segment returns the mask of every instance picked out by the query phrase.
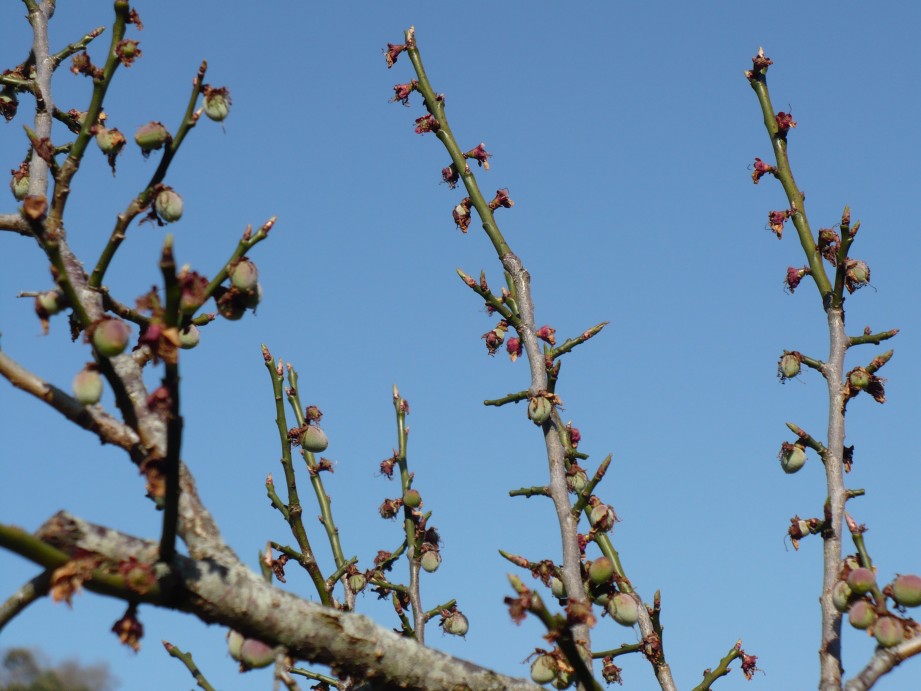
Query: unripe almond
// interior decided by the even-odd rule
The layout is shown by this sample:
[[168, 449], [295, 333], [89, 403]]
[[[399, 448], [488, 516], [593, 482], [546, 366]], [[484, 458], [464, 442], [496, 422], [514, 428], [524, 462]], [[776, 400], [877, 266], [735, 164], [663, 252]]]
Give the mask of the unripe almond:
[[95, 137], [97, 144], [102, 152], [107, 155], [113, 156], [119, 153], [124, 146], [126, 142], [124, 135], [117, 129], [109, 129], [102, 127], [98, 129]]
[[258, 282], [258, 270], [254, 262], [244, 257], [230, 270], [229, 274], [230, 280], [232, 285], [242, 291], [250, 291], [255, 290]]
[[349, 588], [354, 592], [357, 593], [361, 592], [367, 585], [367, 579], [363, 573], [354, 573], [348, 577]]
[[554, 576], [550, 580], [550, 587], [552, 595], [558, 599], [566, 598], [566, 592], [563, 583], [559, 578]]
[[421, 505], [422, 501], [421, 495], [418, 490], [410, 489], [404, 493], [403, 498], [404, 505], [410, 508], [417, 508]]
[[94, 369], [84, 369], [74, 377], [72, 386], [75, 399], [83, 405], [94, 405], [100, 401], [103, 389], [103, 384], [100, 374]]
[[243, 305], [248, 309], [256, 310], [255, 309], [261, 301], [262, 297], [262, 288], [260, 283], [257, 283], [254, 289], [242, 292], [241, 297]]
[[804, 466], [807, 457], [804, 446], [797, 444], [791, 444], [784, 442], [781, 449], [780, 456], [780, 460], [782, 468], [786, 473], [791, 474], [798, 472]]
[[874, 636], [882, 647], [887, 648], [897, 645], [904, 640], [904, 630], [901, 622], [896, 618], [889, 616], [884, 616], [879, 619], [874, 627]]
[[177, 221], [181, 218], [183, 211], [183, 201], [180, 195], [171, 188], [165, 186], [157, 195], [154, 203], [155, 211], [162, 221], [169, 223]]
[[603, 556], [592, 562], [589, 568], [589, 577], [594, 584], [598, 585], [609, 582], [614, 573], [614, 564], [610, 558]]
[[231, 103], [229, 91], [225, 87], [218, 88], [206, 87], [204, 101], [204, 111], [207, 117], [215, 121], [222, 121], [228, 116]]
[[551, 655], [543, 654], [536, 658], [532, 663], [530, 669], [530, 674], [533, 681], [538, 684], [545, 684], [551, 682], [556, 678], [559, 668], [556, 658]]
[[38, 294], [36, 298], [37, 305], [49, 316], [57, 314], [64, 309], [64, 304], [63, 297], [60, 292], [56, 290], [43, 292]]
[[127, 347], [131, 334], [131, 329], [125, 322], [119, 319], [105, 319], [97, 324], [93, 331], [93, 343], [97, 351], [105, 357], [114, 357], [121, 354]]
[[850, 599], [854, 593], [846, 581], [838, 581], [833, 588], [832, 593], [832, 601], [834, 606], [839, 612], [844, 613], [848, 611], [850, 604]]
[[218, 313], [226, 319], [233, 321], [241, 319], [244, 315], [246, 311], [246, 307], [242, 300], [238, 296], [228, 292], [221, 298], [217, 300], [217, 305]]
[[302, 432], [299, 441], [302, 448], [307, 451], [315, 453], [324, 451], [328, 446], [328, 438], [322, 429], [314, 425], [308, 425]]
[[782, 379], [790, 379], [795, 377], [801, 372], [801, 356], [797, 353], [785, 353], [780, 359], [778, 366], [779, 373]]
[[232, 658], [237, 661], [241, 660], [240, 654], [241, 652], [241, 648], [245, 639], [242, 634], [234, 630], [230, 630], [227, 635], [228, 651]]
[[849, 382], [852, 388], [860, 390], [865, 390], [869, 385], [871, 380], [871, 376], [867, 370], [861, 367], [857, 367], [848, 374]]
[[179, 332], [179, 344], [182, 349], [191, 349], [198, 345], [200, 341], [200, 332], [197, 326], [191, 323], [189, 326]]
[[629, 627], [634, 625], [638, 621], [639, 615], [639, 610], [636, 601], [629, 595], [625, 593], [617, 593], [609, 602], [607, 606], [607, 611], [617, 623]]
[[921, 577], [913, 574], [908, 574], [897, 577], [890, 587], [893, 599], [900, 605], [907, 607], [915, 607], [921, 605]]
[[442, 561], [442, 558], [439, 551], [435, 550], [431, 550], [422, 554], [421, 559], [421, 566], [426, 572], [433, 573], [438, 569]]
[[541, 396], [537, 396], [529, 400], [528, 411], [528, 417], [536, 425], [542, 425], [550, 416], [552, 410], [552, 406], [549, 400]]
[[30, 182], [30, 178], [28, 174], [23, 174], [19, 171], [15, 171], [10, 182], [10, 187], [14, 197], [18, 201], [22, 201], [28, 194]]
[[465, 636], [469, 629], [469, 623], [465, 615], [458, 611], [454, 611], [445, 617], [441, 623], [443, 629], [447, 634], [459, 636]]
[[552, 686], [556, 689], [566, 689], [572, 686], [575, 680], [573, 672], [569, 670], [561, 670], [558, 673], [557, 677], [552, 682]]
[[849, 623], [855, 628], [861, 630], [865, 630], [874, 624], [877, 618], [877, 614], [871, 603], [866, 600], [859, 600], [851, 606], [849, 613]]
[[274, 648], [256, 639], [246, 639], [242, 644], [240, 651], [240, 661], [242, 666], [248, 669], [253, 668], [263, 668], [272, 664], [276, 658], [276, 654]]
[[593, 529], [602, 532], [607, 532], [612, 528], [617, 519], [614, 511], [610, 506], [600, 503], [593, 507], [590, 516], [590, 522]]
[[580, 469], [574, 473], [566, 476], [566, 480], [569, 491], [577, 494], [583, 490], [588, 483], [587, 475], [584, 470]]
[[859, 595], [865, 594], [873, 588], [876, 584], [875, 575], [872, 570], [864, 567], [861, 567], [850, 572], [848, 576], [847, 583], [853, 591]]
[[170, 139], [170, 135], [166, 127], [161, 122], [153, 121], [139, 127], [134, 136], [136, 142], [146, 157], [151, 151], [161, 149]]

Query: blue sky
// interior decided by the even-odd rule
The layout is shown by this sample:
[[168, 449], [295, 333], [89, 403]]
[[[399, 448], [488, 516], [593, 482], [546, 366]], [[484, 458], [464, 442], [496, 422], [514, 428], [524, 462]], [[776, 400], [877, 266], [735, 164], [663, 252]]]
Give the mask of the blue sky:
[[[820, 515], [825, 478], [814, 455], [800, 474], [785, 477], [775, 458], [789, 420], [823, 437], [825, 386], [815, 372], [780, 386], [775, 363], [784, 348], [825, 357], [825, 324], [816, 290], [805, 282], [793, 297], [781, 290], [786, 267], [804, 263], [792, 231], [779, 243], [766, 227], [767, 212], [787, 205], [777, 182], [750, 183], [750, 164], [771, 154], [755, 97], [742, 75], [760, 45], [775, 62], [768, 76], [775, 107], [795, 115], [789, 151], [814, 229], [835, 224], [846, 202], [863, 224], [851, 254], [870, 263], [873, 285], [847, 300], [849, 330], [901, 328], [890, 364], [885, 407], [861, 396], [849, 406], [848, 443], [856, 445], [856, 464], [847, 485], [868, 490], [849, 509], [871, 529], [866, 538], [882, 579], [921, 570], [921, 537], [916, 529], [921, 445], [914, 430], [921, 399], [919, 319], [911, 285], [921, 258], [916, 216], [919, 94], [912, 86], [920, 11], [913, 3], [731, 3], [285, 3], [140, 3], [142, 59], [118, 75], [108, 98], [110, 122], [128, 134], [151, 119], [175, 129], [201, 58], [209, 60], [208, 82], [230, 87], [234, 108], [224, 127], [205, 121], [191, 133], [167, 180], [185, 199], [185, 217], [172, 227], [179, 261], [210, 275], [230, 253], [245, 226], [280, 217], [270, 239], [253, 251], [266, 296], [255, 317], [207, 326], [201, 347], [183, 356], [185, 459], [232, 546], [252, 559], [269, 538], [286, 542], [285, 526], [265, 500], [264, 476], [279, 472], [271, 390], [258, 347], [262, 342], [299, 369], [303, 402], [320, 405], [337, 472], [327, 480], [345, 549], [367, 565], [376, 552], [399, 544], [400, 527], [377, 518], [377, 505], [398, 491], [376, 472], [396, 442], [389, 387], [395, 382], [411, 404], [410, 465], [445, 543], [442, 569], [422, 583], [425, 604], [456, 597], [472, 623], [466, 641], [430, 634], [432, 645], [507, 673], [527, 675], [522, 661], [541, 640], [537, 623], [514, 626], [501, 602], [508, 590], [500, 548], [534, 559], [558, 558], [558, 539], [549, 502], [508, 498], [507, 490], [544, 481], [542, 443], [520, 406], [486, 410], [480, 401], [527, 387], [526, 365], [488, 357], [479, 336], [495, 324], [453, 269], [502, 280], [491, 246], [475, 225], [465, 237], [454, 228], [450, 213], [463, 194], [438, 183], [447, 157], [437, 140], [411, 132], [422, 105], [388, 104], [392, 85], [412, 78], [408, 60], [387, 71], [380, 50], [413, 23], [433, 86], [446, 95], [451, 127], [465, 149], [484, 141], [495, 158], [478, 180], [485, 191], [507, 186], [517, 206], [498, 215], [507, 240], [531, 272], [538, 319], [568, 337], [609, 319], [603, 335], [565, 358], [558, 391], [594, 465], [611, 451], [615, 460], [600, 493], [623, 519], [613, 534], [629, 575], [646, 599], [662, 590], [666, 652], [680, 687], [689, 689], [740, 637], [765, 671], [747, 685], [736, 670], [718, 688], [807, 688], [817, 680], [820, 543], [808, 538], [796, 553], [784, 539], [789, 517]], [[131, 463], [12, 387], [0, 383], [0, 520], [33, 529], [59, 509], [145, 537], [157, 537], [160, 522]], [[268, 673], [237, 674], [218, 629], [170, 612], [141, 609], [148, 636], [135, 656], [108, 631], [122, 604], [87, 594], [68, 608], [42, 601], [4, 630], [0, 646], [38, 645], [54, 656], [109, 661], [125, 689], [190, 688], [193, 680], [159, 645], [161, 638], [191, 651], [212, 682], [223, 690], [269, 686]], [[41, 255], [30, 240], [3, 233], [0, 314], [3, 351], [65, 389], [90, 354], [85, 344], [70, 345], [63, 318], [46, 338], [19, 291], [51, 286]], [[99, 152], [91, 150], [74, 186], [67, 229], [73, 248], [92, 266], [116, 216], [157, 165], [129, 145], [113, 178]], [[133, 226], [106, 280], [127, 302], [159, 280], [156, 258], [165, 230]], [[57, 47], [112, 19], [110, 2], [59, 3], [51, 38]], [[25, 57], [30, 39], [22, 5], [0, 7], [0, 65], [11, 68]], [[61, 69], [54, 86], [59, 107], [86, 109], [90, 83]], [[2, 165], [13, 169], [26, 150], [21, 118], [0, 130]], [[0, 553], [0, 598], [37, 572], [18, 557]], [[873, 651], [871, 638], [845, 630], [845, 668], [855, 674]], [[593, 633], [598, 646], [634, 642], [635, 634], [604, 619]], [[627, 689], [655, 688], [645, 660], [624, 661]], [[916, 689], [916, 660], [880, 682], [881, 689]], [[393, 616], [366, 595], [360, 608], [391, 627]], [[290, 568], [288, 588], [307, 595], [308, 579]], [[849, 366], [870, 362], [870, 347], [850, 352]], [[16, 208], [4, 191], [0, 213]]]

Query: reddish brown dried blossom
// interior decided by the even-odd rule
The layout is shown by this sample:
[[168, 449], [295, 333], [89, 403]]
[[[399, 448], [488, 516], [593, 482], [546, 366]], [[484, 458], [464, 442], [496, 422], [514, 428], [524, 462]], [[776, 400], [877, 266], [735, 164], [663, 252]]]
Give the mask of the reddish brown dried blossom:
[[379, 513], [382, 518], [387, 519], [394, 519], [403, 503], [402, 499], [396, 498], [398, 499], [385, 499], [379, 508]]
[[87, 51], [77, 54], [72, 57], [72, 64], [70, 71], [74, 74], [82, 74], [94, 78], [101, 78], [103, 75], [103, 71], [92, 63]]
[[209, 282], [207, 278], [194, 271], [183, 268], [177, 277], [180, 289], [180, 300], [179, 302], [180, 310], [185, 313], [192, 313], [199, 308], [206, 298], [206, 292]]
[[459, 174], [454, 164], [452, 164], [442, 169], [442, 176], [443, 182], [449, 185], [449, 188], [454, 189], [459, 181]]
[[[472, 218], [470, 210], [472, 205], [472, 199], [466, 196], [452, 211], [452, 215], [457, 226], [462, 232], [466, 233], [470, 225]], [[475, 284], [472, 278], [469, 281], [465, 280], [472, 288]]]
[[118, 571], [125, 579], [125, 585], [131, 590], [139, 594], [145, 594], [151, 590], [157, 583], [156, 575], [152, 564], [139, 562], [136, 558], [132, 556], [127, 560], [119, 563], [118, 567]]
[[393, 87], [395, 94], [391, 101], [392, 102], [400, 102], [405, 106], [409, 106], [409, 97], [415, 89], [418, 82], [416, 80], [412, 80], [411, 82], [403, 84], [398, 84]]
[[769, 225], [772, 231], [774, 232], [778, 239], [782, 238], [785, 222], [791, 215], [789, 210], [774, 210], [769, 213]]
[[758, 54], [752, 58], [753, 66], [755, 70], [764, 70], [774, 62], [771, 59], [765, 56], [763, 49], [759, 49]]
[[758, 184], [760, 180], [764, 175], [769, 173], [774, 174], [774, 167], [766, 163], [761, 159], [756, 157], [754, 163], [752, 177], [754, 184]]
[[161, 415], [168, 416], [172, 405], [172, 400], [167, 386], [160, 386], [148, 395], [147, 404], [148, 409]]
[[383, 50], [387, 64], [389, 70], [396, 62], [400, 53], [404, 51], [407, 47], [406, 45], [396, 45], [388, 43], [387, 48]]
[[396, 454], [395, 455], [380, 462], [380, 473], [390, 479], [393, 477], [394, 467], [397, 463]]
[[820, 229], [818, 235], [818, 250], [826, 260], [834, 266], [837, 266], [837, 256], [840, 245], [840, 239], [836, 231], [830, 227], [825, 229]]
[[133, 7], [129, 12], [128, 17], [126, 21], [129, 24], [134, 24], [139, 31], [143, 30], [144, 26], [136, 10]]
[[137, 618], [137, 606], [133, 604], [128, 606], [126, 611], [122, 618], [115, 622], [112, 628], [112, 632], [118, 636], [120, 642], [129, 647], [137, 653], [140, 648], [140, 641], [144, 633], [144, 629], [141, 623]]
[[572, 426], [571, 422], [567, 424], [567, 429], [569, 433], [570, 437], [570, 442], [573, 448], [578, 448], [578, 445], [581, 440], [581, 434], [579, 429]]
[[741, 669], [743, 673], [748, 680], [751, 680], [755, 672], [759, 671], [756, 665], [757, 663], [757, 656], [747, 654], [743, 651], [740, 651], [742, 660]]
[[792, 294], [805, 276], [811, 274], [811, 270], [806, 266], [800, 268], [788, 267], [785, 282], [785, 290]]
[[99, 558], [93, 554], [74, 558], [52, 572], [50, 590], [51, 595], [54, 602], [65, 602], [72, 607], [72, 597], [82, 591], [83, 583], [91, 579], [94, 570], [99, 564]]
[[518, 337], [511, 337], [506, 344], [506, 348], [512, 362], [514, 362], [523, 354], [523, 345]]
[[137, 58], [141, 57], [142, 53], [138, 46], [140, 42], [130, 39], [124, 39], [117, 44], [115, 51], [122, 65], [129, 68]]
[[520, 624], [526, 617], [532, 605], [533, 597], [532, 592], [528, 590], [516, 598], [508, 597], [504, 598], [504, 602], [509, 608], [509, 613], [512, 620], [515, 624]]
[[795, 128], [797, 124], [793, 119], [791, 113], [780, 111], [775, 115], [775, 120], [782, 136], [785, 136], [789, 129]]
[[423, 134], [429, 132], [437, 132], [441, 126], [438, 120], [430, 113], [415, 120], [415, 125], [414, 132], [418, 134]]
[[509, 198], [508, 189], [501, 189], [496, 191], [496, 195], [494, 199], [489, 202], [489, 208], [493, 210], [497, 209], [498, 207], [511, 208], [515, 203]]
[[483, 167], [485, 170], [489, 170], [489, 166], [488, 159], [492, 157], [492, 154], [490, 154], [486, 151], [484, 143], [480, 143], [477, 147], [465, 153], [464, 157], [468, 159], [475, 159], [479, 166]]
[[155, 457], [149, 457], [141, 463], [139, 470], [146, 478], [146, 488], [147, 496], [155, 500], [161, 498], [165, 495], [166, 477], [164, 470], [165, 462], [163, 458]]
[[550, 345], [555, 347], [556, 343], [555, 334], [556, 330], [548, 325], [544, 325], [536, 332], [536, 336]]
[[623, 681], [621, 675], [622, 669], [616, 666], [613, 661], [613, 657], [609, 656], [602, 658], [602, 676], [606, 683], [617, 683], [622, 685]]

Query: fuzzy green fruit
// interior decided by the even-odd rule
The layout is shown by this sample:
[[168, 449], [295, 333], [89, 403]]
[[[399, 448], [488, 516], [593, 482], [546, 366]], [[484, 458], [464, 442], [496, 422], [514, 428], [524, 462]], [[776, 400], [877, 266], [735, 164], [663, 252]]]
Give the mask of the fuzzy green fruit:
[[61, 293], [55, 290], [39, 293], [36, 299], [37, 305], [48, 315], [53, 315], [57, 314], [64, 309], [63, 299]]
[[256, 639], [246, 639], [242, 644], [240, 650], [240, 661], [242, 666], [248, 669], [255, 668], [264, 668], [274, 663], [276, 656], [274, 648]]
[[104, 357], [114, 357], [124, 352], [127, 347], [131, 334], [131, 329], [125, 322], [119, 319], [105, 319], [97, 324], [93, 331], [92, 340], [97, 352]]
[[118, 154], [124, 146], [126, 142], [124, 135], [117, 129], [108, 129], [103, 127], [98, 130], [95, 139], [100, 149], [104, 154], [112, 156]]
[[230, 630], [227, 635], [228, 651], [232, 658], [237, 661], [241, 661], [241, 650], [244, 640], [244, 636], [235, 630]]
[[171, 138], [167, 129], [161, 122], [153, 121], [139, 127], [134, 136], [135, 141], [146, 157], [151, 151], [161, 149]]
[[557, 676], [559, 668], [556, 658], [547, 654], [543, 654], [536, 658], [532, 663], [530, 669], [530, 675], [533, 681], [538, 684], [545, 684], [553, 681]]
[[181, 196], [171, 188], [165, 187], [158, 193], [154, 203], [155, 210], [160, 219], [166, 223], [171, 223], [177, 221], [181, 218], [183, 211], [183, 201]]
[[430, 550], [422, 554], [421, 559], [421, 566], [426, 572], [433, 573], [438, 569], [442, 561], [442, 558], [439, 551], [435, 550]]
[[28, 194], [30, 182], [30, 176], [21, 174], [17, 171], [13, 175], [10, 182], [10, 185], [13, 195], [17, 201], [22, 201]]
[[191, 323], [188, 327], [179, 332], [179, 344], [182, 349], [191, 349], [198, 345], [200, 341], [200, 332], [197, 326]]
[[232, 285], [242, 291], [251, 291], [256, 288], [258, 281], [258, 270], [255, 264], [247, 258], [243, 258], [230, 270], [229, 274], [230, 280]]
[[614, 563], [607, 556], [602, 556], [591, 563], [588, 570], [590, 579], [594, 584], [598, 585], [609, 582], [614, 573]]
[[842, 614], [848, 611], [850, 604], [850, 600], [853, 595], [853, 591], [845, 581], [838, 581], [833, 588], [832, 593], [832, 601], [835, 608]]
[[355, 573], [348, 577], [349, 588], [354, 592], [359, 593], [367, 586], [367, 579], [363, 573]]
[[417, 508], [421, 505], [422, 501], [421, 495], [418, 490], [410, 489], [403, 494], [403, 501], [404, 505], [410, 508]]
[[469, 623], [465, 615], [458, 611], [454, 611], [443, 619], [441, 624], [445, 633], [457, 636], [465, 636], [469, 629]]
[[607, 606], [607, 611], [617, 623], [629, 627], [633, 626], [639, 620], [639, 610], [635, 600], [629, 595], [625, 593], [617, 593], [609, 602]]
[[583, 490], [588, 483], [587, 475], [584, 470], [579, 469], [575, 473], [566, 476], [567, 487], [570, 492], [578, 494]]
[[328, 438], [322, 429], [314, 425], [309, 425], [303, 430], [299, 440], [301, 447], [306, 451], [316, 453], [325, 451], [328, 446]]
[[94, 405], [100, 401], [103, 389], [103, 383], [100, 374], [94, 369], [84, 369], [74, 377], [72, 386], [75, 399], [83, 405]]
[[780, 359], [778, 366], [779, 373], [782, 379], [790, 379], [795, 377], [801, 372], [801, 358], [799, 354], [791, 353], [785, 353]]
[[536, 425], [541, 425], [549, 419], [552, 409], [552, 405], [549, 400], [541, 396], [530, 399], [528, 406], [528, 417]]
[[877, 618], [877, 614], [870, 602], [866, 600], [859, 600], [851, 606], [849, 613], [849, 622], [855, 629], [864, 630], [875, 624]]
[[908, 574], [897, 577], [890, 587], [893, 599], [900, 605], [906, 607], [915, 607], [921, 605], [921, 577], [913, 574]]
[[877, 622], [874, 628], [874, 635], [881, 646], [885, 648], [892, 647], [901, 643], [904, 639], [904, 631], [901, 622], [895, 618], [890, 616], [883, 616]]
[[566, 592], [563, 583], [560, 579], [556, 577], [552, 577], [550, 581], [550, 587], [552, 595], [558, 599], [566, 598]]
[[859, 595], [867, 593], [875, 586], [876, 582], [875, 575], [871, 569], [861, 567], [850, 572], [848, 576], [847, 583], [853, 591]]
[[220, 122], [224, 120], [228, 116], [231, 103], [229, 91], [225, 88], [215, 88], [207, 87], [205, 91], [204, 104], [203, 108], [206, 116], [212, 120]]
[[556, 678], [553, 680], [552, 685], [555, 689], [566, 689], [572, 686], [575, 680], [574, 674], [570, 671], [560, 670]]

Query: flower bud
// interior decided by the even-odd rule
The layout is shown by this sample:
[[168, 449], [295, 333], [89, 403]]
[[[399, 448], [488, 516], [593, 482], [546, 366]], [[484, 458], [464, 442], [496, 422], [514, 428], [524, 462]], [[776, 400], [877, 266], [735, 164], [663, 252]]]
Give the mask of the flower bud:
[[637, 603], [630, 594], [622, 593], [617, 593], [609, 602], [607, 606], [607, 611], [616, 622], [624, 626], [633, 626], [638, 621], [639, 615], [639, 611]]
[[781, 465], [784, 472], [791, 474], [795, 473], [803, 467], [806, 461], [806, 453], [804, 447], [799, 444], [791, 444], [784, 441], [779, 456]]
[[556, 658], [548, 654], [543, 654], [536, 658], [532, 663], [530, 669], [531, 679], [538, 684], [545, 684], [551, 682], [556, 678], [559, 668]]
[[442, 561], [442, 558], [438, 550], [429, 550], [422, 554], [421, 559], [421, 566], [426, 572], [433, 573], [438, 569]]
[[197, 326], [191, 323], [189, 326], [179, 332], [179, 344], [182, 349], [191, 349], [198, 345], [200, 341], [200, 332]]
[[862, 599], [855, 602], [851, 607], [849, 613], [849, 623], [855, 628], [861, 630], [865, 630], [874, 624], [877, 618], [877, 614], [870, 602]]
[[901, 622], [894, 617], [888, 616], [883, 616], [877, 622], [874, 628], [874, 635], [880, 645], [885, 648], [892, 647], [901, 643], [904, 639], [904, 630]]
[[921, 605], [921, 577], [913, 574], [908, 574], [897, 577], [890, 587], [893, 599], [900, 605], [906, 607], [915, 607]]
[[302, 432], [299, 441], [302, 448], [307, 451], [315, 453], [324, 451], [328, 446], [328, 438], [322, 429], [314, 425], [308, 425]]
[[852, 590], [858, 595], [862, 595], [868, 592], [875, 586], [876, 582], [875, 575], [872, 570], [864, 567], [860, 567], [850, 572], [847, 579], [847, 583]]
[[84, 405], [93, 405], [99, 402], [101, 398], [103, 387], [101, 376], [95, 368], [86, 368], [74, 377], [72, 386], [74, 395], [77, 401]]
[[93, 330], [92, 339], [97, 352], [104, 357], [114, 357], [121, 354], [127, 347], [131, 333], [130, 327], [123, 320], [112, 318], [99, 321]]
[[180, 195], [171, 188], [165, 186], [157, 195], [154, 204], [155, 210], [160, 219], [166, 223], [171, 223], [177, 221], [181, 218], [183, 211], [183, 201]]
[[139, 127], [134, 136], [135, 141], [142, 151], [142, 154], [146, 157], [152, 151], [161, 149], [171, 138], [167, 129], [161, 122], [153, 121]]

